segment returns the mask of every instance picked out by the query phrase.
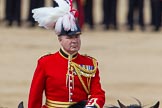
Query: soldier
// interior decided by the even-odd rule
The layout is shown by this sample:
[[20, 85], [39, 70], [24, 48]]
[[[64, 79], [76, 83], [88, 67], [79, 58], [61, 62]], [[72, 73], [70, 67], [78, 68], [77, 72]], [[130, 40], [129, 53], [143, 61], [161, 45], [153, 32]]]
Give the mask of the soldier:
[[[150, 11], [151, 15], [150, 13], [151, 17], [151, 20], [150, 25], [153, 25], [151, 26], [155, 25], [155, 4], [154, 6], [155, 2], [154, 1], [156, 0], [150, 0], [150, 8], [151, 10]], [[159, 0], [157, 0], [157, 1], [158, 1]]]
[[8, 23], [7, 22], [7, 26], [12, 26], [12, 25], [14, 21], [17, 22], [18, 27], [19, 26], [21, 26], [21, 0], [6, 0], [6, 4], [4, 5], [6, 5], [5, 10], [5, 19]]
[[[61, 46], [60, 50], [52, 54], [47, 55], [42, 57], [38, 60], [38, 64], [34, 74], [31, 86], [29, 95], [28, 108], [42, 108], [66, 108], [72, 104], [83, 100], [87, 100], [86, 104], [84, 108], [103, 108], [105, 101], [105, 93], [101, 87], [98, 65], [97, 60], [92, 57], [85, 55], [81, 55], [78, 51], [80, 50], [81, 40], [80, 41], [81, 30], [77, 21], [78, 12], [72, 7], [72, 1], [56, 0], [58, 4], [57, 8], [50, 7], [34, 9], [33, 11], [34, 15], [33, 16], [36, 21], [38, 21], [39, 25], [48, 29], [54, 29], [58, 37], [58, 40]], [[42, 95], [44, 90], [45, 92], [46, 101], [45, 105], [42, 105]]]
[[105, 30], [108, 30], [112, 24], [113, 28], [113, 29], [117, 30], [118, 29], [117, 18], [117, 6], [118, 0], [103, 0], [103, 22], [102, 22], [105, 26]]
[[93, 13], [93, 9], [94, 5], [93, 7], [94, 3], [94, 0], [85, 0], [84, 3], [84, 17], [85, 23], [87, 23], [88, 24], [90, 29], [94, 29], [94, 20]]
[[151, 0], [150, 3], [151, 1], [150, 5], [151, 3], [151, 25], [155, 28], [152, 30], [156, 31], [159, 31], [161, 25], [162, 11], [162, 0]]
[[[128, 22], [129, 30], [134, 30], [134, 22], [137, 20], [138, 20], [138, 24], [140, 25], [141, 29], [141, 30], [145, 30], [144, 19], [144, 14], [143, 10], [144, 4], [144, 0], [128, 0], [128, 19], [127, 17]], [[137, 12], [138, 18], [138, 19], [136, 19], [135, 12]]]
[[29, 7], [28, 15], [27, 22], [29, 22], [29, 27], [34, 27], [36, 23], [33, 18], [32, 15], [33, 15], [31, 11], [33, 10], [31, 9], [42, 7], [45, 5], [45, 1], [43, 0], [30, 0]]

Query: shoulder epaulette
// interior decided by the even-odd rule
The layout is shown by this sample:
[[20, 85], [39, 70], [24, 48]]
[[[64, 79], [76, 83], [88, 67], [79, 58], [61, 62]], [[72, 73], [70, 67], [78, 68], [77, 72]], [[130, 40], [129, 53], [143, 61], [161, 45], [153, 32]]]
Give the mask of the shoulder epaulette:
[[93, 57], [86, 54], [83, 54], [83, 56], [85, 56], [91, 59], [93, 59], [97, 60], [97, 59]]

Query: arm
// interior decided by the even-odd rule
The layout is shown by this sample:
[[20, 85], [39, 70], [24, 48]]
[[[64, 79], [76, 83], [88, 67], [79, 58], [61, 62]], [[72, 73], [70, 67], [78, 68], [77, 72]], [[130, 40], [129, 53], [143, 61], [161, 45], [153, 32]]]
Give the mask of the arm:
[[95, 75], [96, 76], [92, 78], [91, 82], [90, 97], [88, 102], [86, 106], [96, 106], [96, 108], [103, 108], [105, 101], [105, 93], [101, 87], [100, 78], [99, 74], [99, 70], [97, 68], [97, 71]]
[[45, 77], [42, 62], [41, 64], [41, 60], [39, 60], [37, 66], [36, 70], [35, 71], [31, 85], [29, 96], [28, 103], [28, 108], [41, 108], [42, 106], [42, 99], [43, 91], [45, 87]]

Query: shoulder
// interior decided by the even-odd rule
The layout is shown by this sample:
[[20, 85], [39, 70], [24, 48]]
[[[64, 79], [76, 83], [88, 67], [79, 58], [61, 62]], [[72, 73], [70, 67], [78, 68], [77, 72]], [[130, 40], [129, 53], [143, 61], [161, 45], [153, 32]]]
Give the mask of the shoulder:
[[97, 60], [97, 59], [89, 55], [86, 54], [82, 54], [80, 55], [88, 59], [92, 59]]
[[52, 58], [54, 54], [49, 53], [44, 55], [40, 57], [39, 57], [38, 61], [43, 62], [48, 61]]
[[53, 54], [49, 53], [47, 54], [46, 54], [40, 57], [40, 59], [43, 59], [51, 57]]
[[89, 55], [85, 54], [81, 54], [81, 57], [85, 59], [87, 61], [88, 60], [89, 61], [93, 61], [97, 62], [97, 59]]

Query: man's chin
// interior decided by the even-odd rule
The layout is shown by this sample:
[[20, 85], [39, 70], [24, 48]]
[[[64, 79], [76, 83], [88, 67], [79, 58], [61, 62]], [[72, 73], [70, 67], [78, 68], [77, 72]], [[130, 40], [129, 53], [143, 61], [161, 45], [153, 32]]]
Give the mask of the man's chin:
[[78, 52], [78, 49], [72, 49], [71, 52], [76, 53], [74, 52]]

